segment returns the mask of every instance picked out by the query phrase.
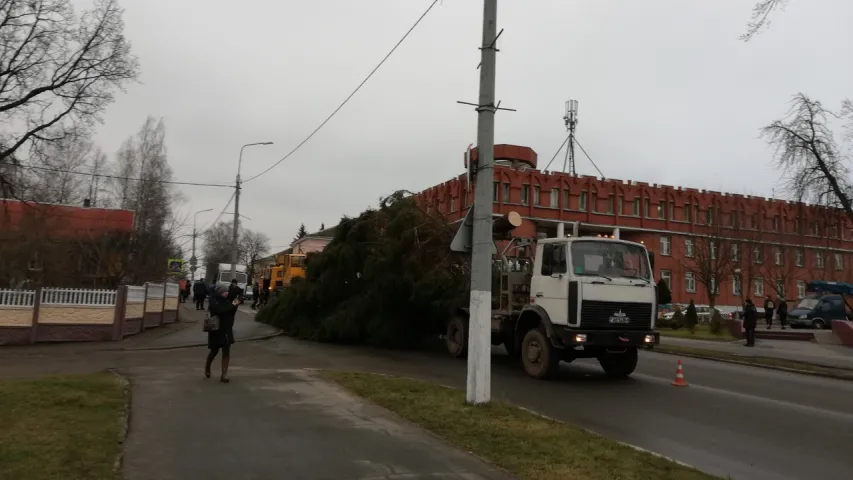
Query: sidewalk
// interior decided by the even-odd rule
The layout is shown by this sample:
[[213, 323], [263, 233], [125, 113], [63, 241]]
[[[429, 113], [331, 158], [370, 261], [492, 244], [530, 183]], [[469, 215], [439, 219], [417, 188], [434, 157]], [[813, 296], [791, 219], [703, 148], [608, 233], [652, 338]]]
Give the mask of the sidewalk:
[[[173, 348], [190, 345], [206, 345], [208, 335], [201, 330], [204, 311], [197, 311], [191, 306], [183, 304], [181, 314], [181, 321], [190, 325], [186, 328], [177, 329], [169, 334], [150, 339], [140, 344], [128, 346], [128, 349], [152, 349]], [[245, 307], [241, 306], [236, 316], [234, 326], [234, 333], [236, 341], [243, 341], [266, 338], [277, 335], [279, 331], [275, 328], [266, 324], [255, 322], [254, 317], [254, 311]]]
[[203, 378], [201, 369], [160, 369], [140, 367], [121, 371], [130, 378], [133, 390], [131, 424], [125, 450], [124, 475], [125, 480], [163, 480], [194, 479], [216, 480], [285, 478], [289, 480], [392, 479], [441, 478], [467, 480], [508, 480], [512, 477], [412, 426], [397, 419], [385, 410], [362, 401], [302, 370], [232, 369], [230, 385]]
[[823, 345], [810, 342], [778, 340], [757, 339], [755, 348], [747, 348], [743, 346], [743, 341], [724, 342], [700, 340], [661, 336], [661, 345], [668, 345], [699, 348], [734, 354], [746, 357], [751, 356], [769, 357], [853, 370], [853, 348], [833, 345]]

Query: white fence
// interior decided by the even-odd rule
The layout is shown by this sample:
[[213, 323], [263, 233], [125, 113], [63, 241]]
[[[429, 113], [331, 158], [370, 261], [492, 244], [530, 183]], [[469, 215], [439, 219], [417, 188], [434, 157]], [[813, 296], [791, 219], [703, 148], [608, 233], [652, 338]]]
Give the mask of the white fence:
[[116, 304], [117, 290], [111, 290], [71, 289], [57, 288], [43, 288], [41, 296], [41, 305], [67, 305], [90, 306], [111, 306]]
[[31, 307], [34, 305], [35, 297], [35, 291], [31, 290], [20, 290], [0, 289], [0, 306], [25, 307]]
[[164, 296], [164, 284], [156, 284], [150, 283], [147, 284], [148, 288], [148, 292], [147, 297], [150, 299], [162, 299]]
[[131, 303], [143, 303], [145, 300], [145, 286], [127, 286], [127, 301]]

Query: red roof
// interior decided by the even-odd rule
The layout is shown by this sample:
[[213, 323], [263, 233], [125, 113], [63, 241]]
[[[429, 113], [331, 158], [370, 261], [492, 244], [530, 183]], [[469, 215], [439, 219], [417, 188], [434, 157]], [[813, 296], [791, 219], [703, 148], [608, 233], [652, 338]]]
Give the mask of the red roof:
[[131, 232], [134, 212], [129, 210], [97, 208], [55, 204], [44, 204], [4, 199], [0, 199], [0, 230], [7, 228], [28, 228], [28, 223], [41, 224], [47, 227], [46, 234], [51, 237], [91, 237], [110, 232]]

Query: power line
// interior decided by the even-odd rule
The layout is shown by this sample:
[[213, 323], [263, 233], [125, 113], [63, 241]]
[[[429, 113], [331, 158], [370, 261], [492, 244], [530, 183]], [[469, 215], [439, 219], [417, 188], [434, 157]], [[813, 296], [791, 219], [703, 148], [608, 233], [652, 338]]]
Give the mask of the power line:
[[431, 4], [379, 63], [329, 116], [304, 139], [281, 159], [260, 173], [244, 181], [243, 183], [251, 181], [265, 174], [280, 164], [287, 159], [302, 147], [306, 143], [333, 118], [379, 69], [406, 39], [440, 0], [433, 0]]
[[232, 193], [231, 197], [222, 210], [214, 220], [214, 221], [210, 223], [208, 227], [202, 228], [202, 233], [210, 228], [216, 224], [230, 206], [235, 196], [236, 191], [235, 193]]
[[151, 180], [139, 178], [133, 178], [114, 175], [102, 174], [91, 172], [83, 172], [54, 168], [34, 166], [19, 166], [23, 169], [30, 169], [86, 176], [90, 176], [115, 179], [129, 181], [156, 183], [177, 185], [192, 186], [218, 187], [223, 188], [233, 188], [233, 185], [196, 182], [173, 181], [165, 180]]

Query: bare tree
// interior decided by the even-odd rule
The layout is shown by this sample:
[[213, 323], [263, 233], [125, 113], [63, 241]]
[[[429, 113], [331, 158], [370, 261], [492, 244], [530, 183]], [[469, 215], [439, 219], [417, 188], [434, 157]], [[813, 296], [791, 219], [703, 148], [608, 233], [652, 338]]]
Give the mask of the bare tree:
[[[123, 12], [116, 0], [96, 0], [94, 8], [76, 17], [70, 0], [0, 0], [0, 120], [0, 164], [11, 164], [10, 158], [27, 145], [36, 150], [45, 143], [62, 139], [69, 130], [85, 132], [98, 122], [103, 111], [114, 99], [114, 93], [138, 75], [138, 64], [124, 35]], [[7, 191], [13, 180], [0, 168], [0, 182]]]
[[[795, 95], [791, 103], [791, 108], [786, 118], [775, 121], [762, 129], [762, 136], [775, 149], [777, 166], [789, 173], [788, 188], [794, 195], [798, 201], [804, 201], [826, 206], [841, 208], [853, 219], [853, 203], [851, 197], [853, 190], [850, 180], [850, 170], [847, 163], [849, 159], [842, 154], [832, 129], [828, 122], [830, 117], [839, 118], [846, 115], [853, 119], [853, 104], [848, 100], [844, 104], [839, 115], [824, 108], [820, 102], [809, 98], [804, 94], [800, 93]], [[847, 125], [848, 133], [853, 132], [853, 121]]]
[[764, 262], [765, 252], [765, 247], [762, 243], [762, 230], [741, 228], [737, 225], [735, 235], [739, 240], [735, 244], [733, 240], [730, 248], [732, 252], [732, 277], [737, 278], [740, 283], [740, 296], [742, 300], [753, 297], [754, 281], [762, 277], [761, 268]]
[[807, 280], [808, 275], [804, 267], [806, 259], [806, 251], [801, 247], [797, 247], [774, 245], [768, 247], [768, 252], [761, 266], [761, 271], [766, 283], [770, 284], [770, 288], [779, 297], [791, 299], [791, 292], [787, 290], [798, 280]]
[[267, 253], [270, 249], [270, 239], [266, 234], [246, 229], [242, 233], [240, 241], [240, 249], [242, 253], [244, 262], [248, 267], [249, 279], [253, 278], [254, 272], [254, 263], [261, 257]]
[[682, 265], [686, 272], [692, 272], [694, 279], [704, 287], [709, 301], [709, 306], [714, 307], [723, 281], [731, 276], [734, 264], [733, 257], [734, 252], [740, 255], [739, 251], [732, 248], [733, 242], [723, 234], [721, 227], [715, 221], [714, 224], [701, 227], [697, 226], [697, 234], [690, 239], [693, 243], [692, 255], [683, 257]]
[[[232, 235], [232, 222], [218, 222], [210, 227], [203, 233], [204, 243], [202, 250], [205, 263], [209, 264], [216, 263], [230, 263], [231, 259]], [[238, 258], [242, 258], [242, 256], [238, 250]]]
[[89, 183], [88, 178], [79, 173], [88, 169], [95, 161], [96, 150], [92, 141], [85, 132], [70, 131], [62, 138], [44, 145], [38, 149], [34, 149], [30, 165], [24, 168], [24, 183], [21, 187], [19, 199], [44, 203], [55, 203], [73, 205], [80, 205], [87, 194]]
[[771, 17], [774, 11], [783, 10], [789, 0], [760, 0], [755, 5], [747, 27], [747, 31], [739, 38], [744, 41], [750, 40], [764, 29], [770, 25]]

